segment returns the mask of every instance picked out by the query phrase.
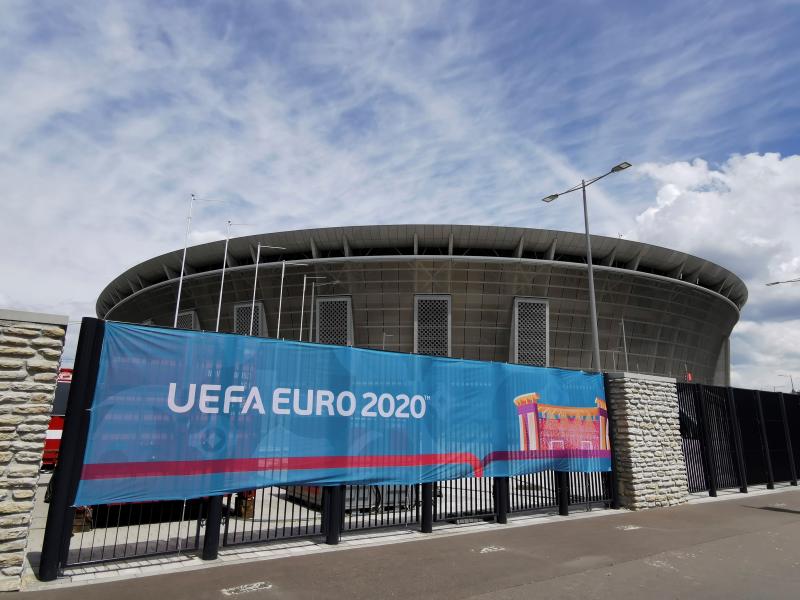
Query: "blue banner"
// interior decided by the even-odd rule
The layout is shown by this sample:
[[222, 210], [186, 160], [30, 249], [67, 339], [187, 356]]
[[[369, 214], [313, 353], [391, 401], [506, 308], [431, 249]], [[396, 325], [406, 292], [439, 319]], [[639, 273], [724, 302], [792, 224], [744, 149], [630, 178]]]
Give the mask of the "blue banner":
[[550, 469], [587, 472], [611, 470], [602, 375], [565, 370], [414, 355], [233, 335], [158, 328], [107, 322], [105, 330], [82, 473], [75, 505], [194, 498], [277, 485], [412, 484], [475, 476], [510, 476]]

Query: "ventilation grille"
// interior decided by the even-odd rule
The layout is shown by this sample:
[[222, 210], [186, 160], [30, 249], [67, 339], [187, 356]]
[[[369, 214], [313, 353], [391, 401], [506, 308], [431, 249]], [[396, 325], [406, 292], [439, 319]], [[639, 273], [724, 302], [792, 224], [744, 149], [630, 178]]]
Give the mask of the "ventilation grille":
[[199, 324], [196, 315], [196, 311], [190, 310], [192, 311], [183, 311], [178, 313], [177, 324], [177, 329], [187, 329], [194, 330], [199, 329]]
[[[233, 332], [242, 335], [249, 335], [250, 331], [251, 309], [251, 303], [242, 303], [234, 306], [233, 323], [234, 321]], [[259, 301], [255, 305], [252, 334], [254, 336], [267, 336], [263, 306]]]
[[350, 303], [349, 298], [318, 298], [317, 303], [317, 324], [316, 329], [318, 343], [346, 346], [352, 345], [352, 329]]
[[450, 356], [450, 301], [449, 297], [417, 297], [415, 311], [415, 353], [436, 356]]
[[515, 319], [516, 353], [515, 362], [522, 364], [538, 366], [548, 366], [548, 316], [547, 303], [543, 301], [527, 300], [518, 299], [516, 303], [516, 312]]

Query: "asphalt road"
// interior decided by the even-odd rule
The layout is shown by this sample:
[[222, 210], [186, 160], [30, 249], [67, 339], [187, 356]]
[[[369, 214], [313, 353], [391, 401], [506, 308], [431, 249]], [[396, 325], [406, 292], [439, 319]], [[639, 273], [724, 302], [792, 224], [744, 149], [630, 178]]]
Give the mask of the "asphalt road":
[[780, 493], [757, 496], [737, 496], [731, 500], [513, 528], [413, 542], [233, 565], [92, 585], [22, 593], [21, 600], [170, 599], [190, 598], [194, 600], [230, 598], [245, 600], [340, 598], [354, 599], [393, 598], [478, 598], [482, 599], [575, 598], [653, 599], [666, 598], [800, 598], [800, 491], [794, 488]]

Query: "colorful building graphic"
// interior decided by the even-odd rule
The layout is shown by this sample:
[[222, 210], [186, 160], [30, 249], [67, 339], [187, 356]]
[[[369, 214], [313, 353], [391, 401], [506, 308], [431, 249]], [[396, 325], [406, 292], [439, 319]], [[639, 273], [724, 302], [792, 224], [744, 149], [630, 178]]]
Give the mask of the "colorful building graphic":
[[571, 407], [545, 404], [539, 403], [540, 395], [536, 392], [522, 395], [514, 399], [518, 413], [520, 429], [521, 451], [532, 451], [575, 450], [581, 451], [602, 450], [610, 450], [607, 423], [607, 410], [605, 400], [595, 397], [595, 407]]

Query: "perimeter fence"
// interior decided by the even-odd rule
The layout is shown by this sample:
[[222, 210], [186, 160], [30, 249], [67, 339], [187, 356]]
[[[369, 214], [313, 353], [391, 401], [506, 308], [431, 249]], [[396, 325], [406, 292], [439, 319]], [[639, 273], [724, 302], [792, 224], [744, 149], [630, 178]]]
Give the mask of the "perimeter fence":
[[715, 497], [718, 490], [738, 488], [742, 492], [747, 492], [749, 486], [764, 485], [771, 490], [779, 481], [797, 485], [796, 465], [800, 463], [800, 395], [735, 388], [678, 383], [678, 393], [681, 439], [690, 493], [706, 492]]
[[[339, 526], [335, 528], [337, 533], [395, 527], [419, 527], [423, 522], [423, 485], [401, 485], [387, 486], [349, 485], [332, 487], [302, 486], [270, 487], [233, 493], [223, 498], [219, 522], [219, 544], [223, 547], [301, 538], [330, 537], [329, 523], [338, 516]], [[208, 524], [214, 522], [212, 499], [197, 499], [183, 502], [158, 502], [91, 506], [74, 508], [72, 532], [62, 567], [75, 567], [126, 559], [151, 557], [157, 555], [203, 552], [207, 547]], [[432, 518], [434, 524], [457, 523], [502, 519], [501, 514], [556, 510], [565, 515], [568, 511], [612, 506], [611, 473], [564, 473], [544, 472], [508, 478], [474, 477], [432, 483]], [[559, 487], [566, 479], [567, 495], [562, 499]]]

